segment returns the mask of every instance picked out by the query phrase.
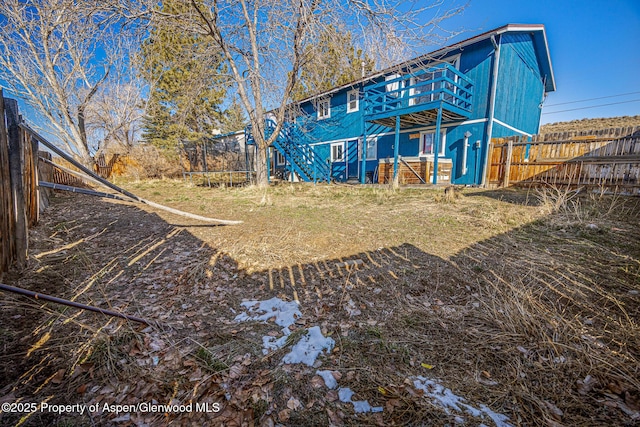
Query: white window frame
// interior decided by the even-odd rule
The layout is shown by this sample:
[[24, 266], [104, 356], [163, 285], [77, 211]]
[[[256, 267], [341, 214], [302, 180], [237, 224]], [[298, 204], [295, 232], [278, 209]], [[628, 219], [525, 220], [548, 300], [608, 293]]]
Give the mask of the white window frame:
[[[419, 147], [419, 157], [433, 157], [435, 153], [425, 153], [423, 150], [423, 139], [426, 134], [432, 134], [435, 138], [435, 129], [430, 131], [424, 131], [420, 132]], [[441, 131], [441, 141], [440, 141], [438, 157], [444, 157], [446, 152], [446, 129]]]
[[[335, 143], [331, 144], [331, 162], [344, 162], [345, 160], [345, 146], [344, 142], [338, 142], [340, 143]], [[336, 149], [336, 151], [338, 147], [340, 147], [340, 151], [341, 157], [336, 157], [337, 152], [333, 149]]]
[[[377, 149], [378, 137], [367, 137], [367, 141], [366, 160], [377, 160]], [[358, 142], [359, 143], [358, 148], [358, 158], [360, 162], [362, 159], [362, 138], [360, 138]]]
[[275, 150], [275, 162], [276, 166], [282, 166], [286, 165], [286, 160], [285, 156], [280, 152], [281, 151]]
[[[400, 85], [401, 81], [399, 80], [394, 82], [386, 84], [385, 86], [386, 92], [392, 92], [388, 95], [390, 96], [398, 98], [401, 94], [398, 90], [400, 89]], [[389, 81], [391, 80], [398, 79], [402, 76], [398, 73], [396, 73], [391, 75], [385, 76], [385, 81]]]
[[327, 119], [331, 117], [331, 107], [330, 98], [325, 98], [317, 101], [317, 118], [318, 120], [322, 120]]
[[[350, 113], [359, 111], [359, 91], [358, 89], [354, 89], [347, 92], [347, 113]], [[355, 99], [351, 101], [351, 97], [355, 94]], [[354, 102], [355, 102], [355, 106], [353, 107], [350, 105]]]

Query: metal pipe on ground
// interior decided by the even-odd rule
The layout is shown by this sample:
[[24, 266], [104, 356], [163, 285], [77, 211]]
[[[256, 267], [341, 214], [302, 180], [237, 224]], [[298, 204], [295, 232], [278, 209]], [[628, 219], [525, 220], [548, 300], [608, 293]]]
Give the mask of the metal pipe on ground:
[[109, 316], [122, 318], [128, 320], [148, 325], [152, 325], [147, 321], [138, 317], [125, 314], [106, 309], [75, 302], [52, 296], [0, 283], [0, 290], [11, 292], [30, 297], [39, 300], [43, 300], [81, 309], [104, 314]]
[[41, 181], [37, 184], [41, 187], [45, 188], [49, 188], [55, 190], [67, 191], [76, 193], [96, 196], [106, 198], [114, 199], [124, 201], [129, 201], [121, 197], [113, 194], [95, 191], [82, 188], [46, 182], [45, 181]]

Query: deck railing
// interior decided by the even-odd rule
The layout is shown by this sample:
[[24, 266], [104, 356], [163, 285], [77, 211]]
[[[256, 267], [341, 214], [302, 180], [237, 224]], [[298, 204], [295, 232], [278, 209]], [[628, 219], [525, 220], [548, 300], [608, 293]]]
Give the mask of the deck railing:
[[369, 116], [380, 115], [386, 116], [407, 114], [431, 108], [436, 108], [440, 101], [464, 113], [470, 113], [472, 104], [473, 86], [472, 80], [449, 64], [440, 64], [429, 68], [417, 70], [407, 74], [395, 77], [365, 88], [364, 93], [364, 101], [365, 115]]

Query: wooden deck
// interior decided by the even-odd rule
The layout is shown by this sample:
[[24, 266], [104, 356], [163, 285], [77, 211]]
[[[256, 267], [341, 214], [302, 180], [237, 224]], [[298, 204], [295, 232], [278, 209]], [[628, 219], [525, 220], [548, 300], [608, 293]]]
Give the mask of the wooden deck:
[[400, 126], [405, 127], [434, 124], [437, 119], [438, 110], [442, 109], [442, 122], [462, 121], [470, 117], [473, 93], [473, 83], [468, 77], [449, 64], [440, 64], [433, 67], [422, 69], [381, 82], [369, 87], [365, 88], [363, 101], [364, 105], [365, 120], [389, 127], [395, 127], [396, 117], [400, 116]]

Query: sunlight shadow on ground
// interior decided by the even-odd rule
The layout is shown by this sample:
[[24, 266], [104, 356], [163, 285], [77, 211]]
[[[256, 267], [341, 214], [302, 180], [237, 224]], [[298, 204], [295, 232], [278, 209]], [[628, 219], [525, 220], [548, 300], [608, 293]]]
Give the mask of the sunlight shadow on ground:
[[[104, 401], [225, 399], [219, 374], [203, 374], [201, 364], [192, 356], [202, 348], [209, 352], [212, 366], [221, 366], [225, 385], [262, 394], [264, 383], [278, 388], [279, 381], [271, 378], [255, 389], [251, 375], [283, 375], [277, 358], [263, 357], [259, 340], [269, 325], [240, 325], [233, 320], [243, 301], [275, 297], [300, 303], [302, 326], [319, 325], [335, 338], [338, 351], [324, 358], [325, 367], [354, 373], [343, 381], [375, 405], [384, 404], [389, 398], [380, 394], [379, 387], [397, 388], [397, 394], [414, 405], [413, 414], [436, 410], [400, 386], [406, 378], [427, 373], [442, 380], [470, 401], [492, 403], [492, 408], [531, 420], [550, 417], [556, 404], [564, 409], [569, 424], [584, 422], [588, 417], [603, 423], [620, 416], [622, 405], [633, 406], [624, 393], [636, 393], [640, 388], [633, 370], [638, 367], [638, 288], [640, 231], [613, 227], [594, 229], [576, 223], [559, 230], [538, 221], [472, 244], [447, 260], [406, 244], [359, 252], [346, 256], [248, 272], [222, 250], [213, 248], [185, 229], [165, 222], [160, 216], [127, 205], [93, 201], [92, 216], [69, 209], [70, 199], [59, 204], [62, 211], [51, 210], [43, 228], [73, 220], [82, 225], [57, 232], [62, 242], [36, 239], [34, 261], [17, 285], [144, 317], [157, 323], [149, 329], [99, 315], [45, 304], [47, 312], [34, 316], [33, 335], [14, 339], [13, 354], [26, 355], [5, 368], [6, 379], [0, 386], [1, 392], [27, 398], [39, 393], [55, 401]], [[386, 422], [410, 423], [408, 407], [393, 413], [386, 408], [382, 416]], [[594, 375], [599, 386], [582, 394], [575, 393], [576, 381]], [[225, 402], [234, 414], [249, 410], [239, 397]], [[33, 424], [51, 422], [53, 418], [33, 413]], [[96, 230], [106, 230], [91, 243], [81, 240]], [[277, 400], [285, 389], [272, 388], [267, 393]], [[593, 399], [609, 399], [607, 404], [593, 409]], [[308, 388], [306, 373], [302, 371], [299, 383]], [[24, 311], [3, 307], [12, 316]], [[53, 246], [68, 246], [63, 255]], [[43, 268], [49, 257], [53, 265]]]

